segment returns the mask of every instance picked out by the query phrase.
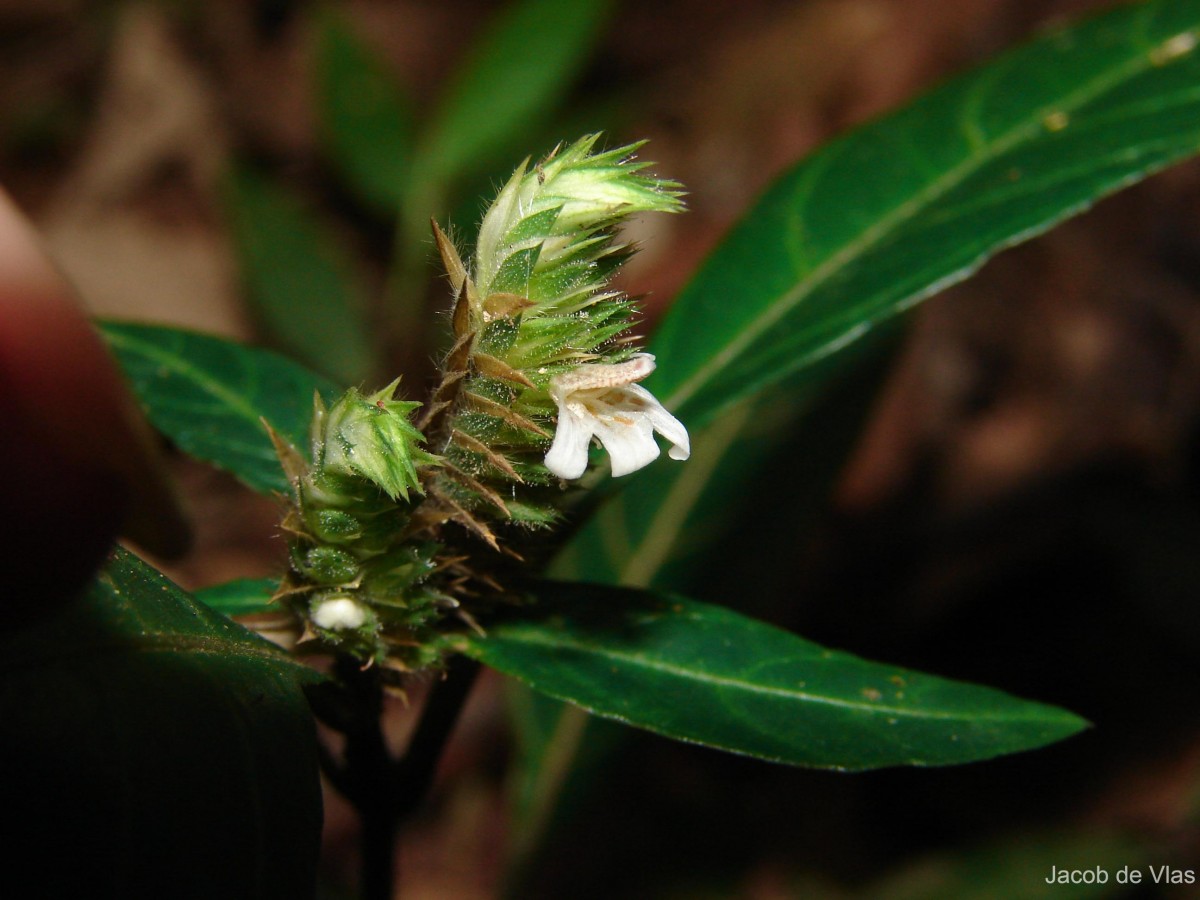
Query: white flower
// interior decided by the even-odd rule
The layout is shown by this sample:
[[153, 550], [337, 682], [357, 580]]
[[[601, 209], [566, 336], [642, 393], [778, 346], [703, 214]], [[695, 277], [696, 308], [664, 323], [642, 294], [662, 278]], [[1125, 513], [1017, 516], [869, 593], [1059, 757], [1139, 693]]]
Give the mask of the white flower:
[[366, 622], [366, 611], [362, 605], [345, 595], [322, 600], [310, 611], [311, 621], [320, 628], [331, 631], [354, 630], [359, 628]]
[[636, 383], [651, 374], [655, 368], [654, 355], [639, 352], [625, 362], [614, 364], [586, 364], [551, 378], [548, 391], [558, 407], [558, 424], [552, 445], [545, 458], [545, 466], [563, 480], [580, 478], [587, 468], [589, 443], [595, 436], [610, 454], [612, 475], [616, 477], [634, 472], [656, 459], [660, 452], [652, 433], [656, 430], [673, 445], [668, 455], [682, 461], [690, 456], [690, 444], [687, 430], [650, 392]]

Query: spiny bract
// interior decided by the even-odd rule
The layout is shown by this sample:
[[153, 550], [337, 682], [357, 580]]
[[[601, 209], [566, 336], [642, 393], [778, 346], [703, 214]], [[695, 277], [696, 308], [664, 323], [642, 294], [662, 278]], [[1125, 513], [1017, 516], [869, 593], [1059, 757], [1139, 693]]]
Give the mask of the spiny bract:
[[647, 164], [633, 160], [640, 143], [593, 153], [600, 135], [589, 135], [514, 173], [485, 213], [469, 267], [435, 221], [434, 236], [454, 294], [453, 343], [443, 361], [438, 385], [414, 420], [409, 420], [420, 404], [393, 399], [397, 381], [369, 397], [352, 388], [328, 408], [317, 397], [312, 425], [311, 462], [277, 438], [277, 451], [293, 486], [292, 504], [283, 524], [291, 536], [291, 566], [277, 596], [305, 623], [307, 637], [363, 660], [413, 670], [437, 663], [440, 637], [449, 611], [471, 624], [470, 603], [503, 593], [492, 573], [474, 565], [479, 539], [515, 558], [499, 525], [547, 526], [557, 520], [558, 480], [544, 465], [559, 414], [550, 390], [552, 379], [585, 366], [623, 363], [637, 351], [626, 336], [635, 310], [630, 299], [608, 284], [634, 248], [617, 240], [617, 227], [632, 213], [682, 210], [680, 185], [642, 173]]

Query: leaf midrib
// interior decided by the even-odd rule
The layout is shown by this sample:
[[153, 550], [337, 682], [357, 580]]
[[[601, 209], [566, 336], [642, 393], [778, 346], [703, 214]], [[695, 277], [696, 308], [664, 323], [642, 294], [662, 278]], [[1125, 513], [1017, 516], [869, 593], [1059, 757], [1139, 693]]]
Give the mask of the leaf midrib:
[[[959, 720], [966, 724], [973, 724], [981, 721], [996, 722], [1019, 722], [1024, 721], [1049, 723], [1055, 719], [1066, 719], [1044, 713], [1037, 715], [1031, 710], [1029, 715], [998, 715], [986, 712], [981, 713], [917, 710], [854, 701], [813, 694], [804, 691], [772, 687], [668, 664], [658, 659], [618, 652], [611, 649], [562, 638], [548, 639], [535, 632], [525, 632], [517, 636], [508, 635], [501, 639], [505, 642], [565, 650], [573, 650], [604, 660], [623, 663], [685, 680], [702, 682], [718, 688], [730, 688], [751, 693], [803, 701], [871, 715], [924, 720]], [[496, 634], [487, 639], [496, 640]]]
[[110, 342], [139, 353], [145, 358], [167, 366], [177, 372], [186, 376], [208, 393], [222, 401], [232, 411], [236, 411], [243, 419], [256, 425], [259, 420], [259, 413], [241, 395], [225, 387], [217, 380], [212, 378], [177, 354], [169, 354], [153, 343], [138, 340], [123, 332], [105, 328], [104, 333]]
[[[813, 269], [808, 276], [771, 303], [727, 344], [664, 400], [664, 406], [677, 410], [743, 352], [749, 346], [845, 266], [877, 246], [939, 199], [979, 171], [1016, 147], [1025, 136], [1042, 132], [1045, 110], [1072, 113], [1122, 82], [1154, 67], [1149, 52], [1143, 51], [1077, 89], [1064, 95], [1062, 102], [1048, 104], [1027, 120], [1014, 127], [977, 152], [969, 154], [962, 162], [877, 220], [875, 224], [841, 247]], [[839, 149], [844, 144], [839, 142], [823, 151], [829, 153]]]

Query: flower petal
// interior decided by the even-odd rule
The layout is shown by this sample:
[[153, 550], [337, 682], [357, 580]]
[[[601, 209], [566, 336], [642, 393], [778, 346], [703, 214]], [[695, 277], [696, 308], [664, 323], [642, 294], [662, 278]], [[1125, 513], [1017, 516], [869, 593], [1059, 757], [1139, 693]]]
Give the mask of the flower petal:
[[650, 422], [640, 411], [599, 417], [595, 422], [596, 435], [610, 455], [612, 476], [617, 477], [637, 471], [655, 460], [659, 455], [660, 451], [653, 437], [653, 430]]
[[672, 445], [669, 455], [675, 459], [687, 459], [690, 454], [690, 441], [685, 427], [647, 390], [636, 384], [654, 371], [655, 359], [651, 354], [637, 353], [619, 364], [587, 364], [557, 375], [550, 380], [549, 391], [559, 410], [559, 420], [555, 438], [546, 459], [547, 469], [564, 478], [579, 478], [587, 468], [587, 443], [594, 435], [610, 454], [612, 476], [617, 477], [642, 469], [661, 454], [653, 433], [658, 430]]
[[578, 413], [565, 403], [560, 405], [557, 425], [554, 438], [550, 449], [545, 456], [544, 464], [549, 471], [560, 478], [571, 480], [581, 477], [586, 469], [588, 461], [588, 446], [593, 433], [595, 421]]
[[685, 460], [690, 457], [690, 439], [685, 426], [676, 418], [646, 389], [635, 384], [624, 388], [627, 392], [641, 399], [644, 404], [643, 414], [653, 427], [657, 431], [673, 445], [668, 454], [672, 459]]

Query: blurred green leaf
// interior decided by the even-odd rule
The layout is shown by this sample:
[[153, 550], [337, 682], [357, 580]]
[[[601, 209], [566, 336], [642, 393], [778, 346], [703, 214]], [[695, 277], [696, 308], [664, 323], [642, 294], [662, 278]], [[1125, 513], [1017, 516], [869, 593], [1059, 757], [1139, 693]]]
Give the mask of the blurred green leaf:
[[674, 596], [598, 586], [549, 583], [540, 588], [538, 606], [521, 617], [489, 624], [487, 638], [467, 637], [466, 653], [548, 695], [580, 705], [589, 711], [674, 738], [795, 765], [855, 770], [904, 765], [947, 765], [990, 758], [1042, 746], [1079, 732], [1087, 723], [1067, 711], [1015, 698], [990, 688], [941, 679], [825, 649], [793, 635], [725, 609]]
[[[797, 373], [758, 396], [744, 400], [694, 433], [692, 458], [685, 464], [663, 462], [628, 478], [628, 487], [615, 486], [564, 547], [549, 571], [553, 578], [689, 591], [694, 581], [712, 585], [714, 576], [706, 562], [731, 537], [763, 542], [767, 532], [793, 541], [821, 507], [866, 418], [896, 342], [893, 327], [876, 332], [849, 352]], [[724, 548], [718, 558], [731, 556]]]
[[318, 18], [316, 94], [323, 135], [332, 161], [361, 199], [379, 212], [395, 216], [404, 197], [413, 148], [414, 126], [410, 104], [395, 76], [341, 15], [328, 9]]
[[0, 639], [0, 721], [4, 722], [0, 756], [8, 776], [0, 787], [0, 804], [19, 826], [6, 837], [2, 855], [10, 870], [66, 852], [70, 863], [30, 869], [27, 895], [54, 897], [304, 897], [312, 894], [321, 824], [321, 805], [314, 724], [301, 688], [321, 677], [238, 625], [202, 606], [136, 557], [118, 549], [87, 594], [52, 618]]
[[[516, 744], [514, 758], [508, 768], [506, 791], [510, 807], [509, 815], [513, 825], [508, 848], [509, 858], [517, 867], [526, 862], [558, 804], [559, 794], [578, 761], [577, 752], [582, 731], [588, 727], [589, 717], [576, 707], [561, 703], [516, 681], [508, 680], [506, 684], [505, 701]], [[564, 710], [573, 710], [580, 714], [573, 717], [564, 715]]]
[[347, 384], [359, 383], [374, 367], [374, 354], [365, 319], [368, 306], [350, 256], [328, 227], [288, 190], [244, 168], [235, 172], [227, 181], [226, 207], [251, 306], [267, 332], [286, 350], [307, 364]]
[[990, 255], [1040, 233], [1106, 195], [1195, 152], [1200, 145], [1200, 55], [1192, 52], [1200, 26], [1200, 0], [1161, 0], [1119, 10], [1080, 26], [1051, 33], [919, 99], [913, 105], [824, 146], [778, 180], [708, 260], [677, 299], [649, 348], [660, 360], [653, 391], [693, 428], [740, 399], [849, 346], [878, 324], [975, 271]]
[[481, 39], [471, 49], [446, 92], [419, 146], [414, 178], [444, 186], [509, 148], [523, 146], [531, 129], [555, 109], [568, 90], [578, 72], [588, 63], [591, 50], [607, 21], [612, 0], [578, 0], [569, 4], [553, 0], [516, 0], [490, 24]]
[[209, 608], [229, 617], [279, 611], [279, 607], [271, 604], [270, 601], [279, 585], [279, 578], [265, 578], [261, 579], [241, 578], [195, 591], [194, 598]]
[[559, 554], [549, 572], [556, 578], [642, 587], [672, 583], [661, 575], [663, 568], [707, 549], [728, 523], [728, 514], [790, 423], [800, 417], [813, 401], [810, 391], [776, 397], [765, 403], [753, 398], [738, 405], [718, 421], [693, 433], [691, 458], [685, 464], [663, 463], [630, 477], [629, 486], [614, 486], [614, 495], [606, 497]]
[[121, 365], [152, 424], [188, 454], [226, 470], [260, 493], [290, 490], [262, 420], [266, 419], [281, 436], [306, 455], [314, 390], [329, 401], [341, 392], [335, 384], [272, 352], [248, 347], [220, 338], [169, 327], [105, 321], [98, 326]]

